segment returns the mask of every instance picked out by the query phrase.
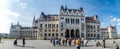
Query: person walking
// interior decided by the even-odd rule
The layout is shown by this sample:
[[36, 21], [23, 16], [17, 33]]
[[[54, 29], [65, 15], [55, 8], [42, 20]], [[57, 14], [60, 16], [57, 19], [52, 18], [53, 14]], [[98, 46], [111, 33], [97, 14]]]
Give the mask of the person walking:
[[69, 45], [70, 46], [71, 46], [72, 38], [70, 38], [68, 39]]
[[14, 42], [14, 45], [17, 46], [17, 37]]
[[54, 47], [56, 45], [56, 41], [55, 40], [57, 39], [53, 38], [53, 42], [52, 40], [53, 44]]
[[106, 48], [105, 39], [104, 37], [103, 40], [102, 38], [103, 48]]
[[63, 46], [64, 46], [65, 41], [64, 37], [61, 41]]
[[25, 38], [22, 39], [23, 43], [23, 48], [25, 45]]
[[1, 42], [1, 35], [0, 37], [0, 44]]
[[65, 46], [67, 46], [67, 43], [68, 39], [66, 37], [65, 39]]
[[84, 41], [84, 46], [87, 46], [88, 40], [86, 38]]
[[80, 49], [80, 40], [78, 38], [76, 41], [76, 48], [79, 49]]
[[119, 47], [117, 43], [115, 49], [119, 49]]

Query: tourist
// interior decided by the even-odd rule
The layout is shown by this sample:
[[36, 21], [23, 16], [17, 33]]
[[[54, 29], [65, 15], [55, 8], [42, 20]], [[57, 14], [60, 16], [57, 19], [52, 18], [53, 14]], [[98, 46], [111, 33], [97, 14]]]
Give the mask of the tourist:
[[61, 38], [58, 39], [58, 44], [61, 45]]
[[82, 38], [81, 41], [81, 46], [85, 45], [84, 44], [84, 38]]
[[68, 40], [69, 46], [71, 46], [72, 40], [72, 38], [69, 38]]
[[1, 42], [1, 36], [0, 38], [0, 44]]
[[76, 45], [76, 41], [77, 39], [74, 40], [74, 45]]
[[53, 46], [55, 46], [55, 38], [53, 38], [53, 42], [52, 40], [53, 43]]
[[64, 37], [61, 41], [63, 46], [64, 46], [65, 42], [65, 41]]
[[115, 49], [119, 49], [119, 47], [117, 43]]
[[50, 43], [52, 43], [52, 39], [53, 40], [51, 36], [50, 41]]
[[101, 45], [100, 42], [97, 42], [96, 45], [97, 47]]
[[25, 45], [25, 38], [22, 39], [23, 43], [23, 48]]
[[68, 39], [66, 37], [65, 39], [65, 47], [67, 44]]
[[102, 39], [103, 47], [105, 48], [106, 47], [105, 44], [105, 38]]
[[78, 38], [76, 41], [76, 48], [79, 49], [80, 49], [80, 40]]
[[17, 44], [17, 37], [14, 42], [15, 47]]
[[86, 38], [84, 41], [84, 46], [87, 46], [88, 40]]

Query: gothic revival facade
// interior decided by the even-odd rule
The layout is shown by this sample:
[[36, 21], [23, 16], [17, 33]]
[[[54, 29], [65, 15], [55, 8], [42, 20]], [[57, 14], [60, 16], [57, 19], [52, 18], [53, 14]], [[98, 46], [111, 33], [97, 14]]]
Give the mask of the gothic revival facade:
[[101, 37], [100, 26], [100, 22], [97, 15], [90, 17], [86, 16], [82, 7], [78, 9], [70, 9], [66, 7], [62, 6], [61, 7], [59, 13], [60, 14], [49, 14], [47, 15], [43, 12], [41, 12], [41, 16], [40, 14], [39, 18], [36, 19], [34, 15], [32, 26], [30, 27], [22, 27], [22, 26], [18, 24], [19, 25], [11, 25], [10, 32], [12, 38], [17, 37], [21, 38], [22, 37], [33, 39], [49, 39], [53, 37], [60, 38], [78, 38], [93, 39], [99, 39], [103, 37]]

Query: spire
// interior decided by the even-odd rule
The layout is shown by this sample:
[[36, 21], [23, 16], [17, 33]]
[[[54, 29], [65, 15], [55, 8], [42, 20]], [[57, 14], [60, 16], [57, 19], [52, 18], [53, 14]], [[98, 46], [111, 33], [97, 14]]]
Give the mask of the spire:
[[35, 15], [34, 13], [33, 22], [35, 22]]
[[11, 28], [13, 25], [13, 21], [11, 24]]
[[17, 25], [19, 25], [19, 21], [18, 20]]
[[65, 5], [65, 9], [67, 9], [67, 5]]

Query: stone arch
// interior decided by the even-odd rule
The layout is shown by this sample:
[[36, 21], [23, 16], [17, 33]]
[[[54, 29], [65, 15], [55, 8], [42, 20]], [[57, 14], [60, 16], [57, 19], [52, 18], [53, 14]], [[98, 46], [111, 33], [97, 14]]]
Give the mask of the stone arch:
[[69, 38], [69, 29], [66, 29], [65, 34], [65, 38]]
[[74, 38], [74, 29], [71, 29], [71, 37]]
[[80, 33], [79, 29], [76, 29], [76, 38], [79, 38], [80, 36], [80, 34], [79, 31]]

